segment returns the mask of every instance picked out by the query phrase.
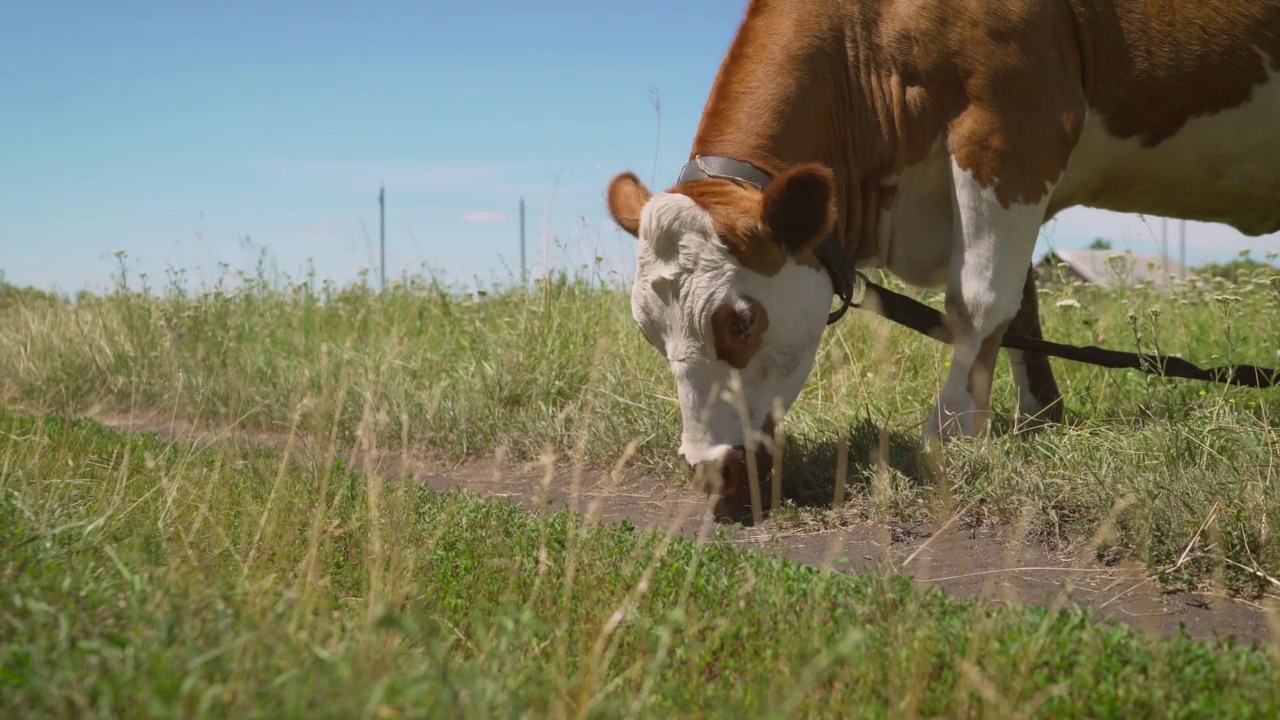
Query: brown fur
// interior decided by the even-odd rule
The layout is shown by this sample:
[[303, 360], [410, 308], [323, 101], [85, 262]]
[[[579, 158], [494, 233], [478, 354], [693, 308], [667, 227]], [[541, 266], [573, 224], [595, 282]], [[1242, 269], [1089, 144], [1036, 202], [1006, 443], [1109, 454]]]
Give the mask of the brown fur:
[[[749, 305], [749, 313], [733, 304], [725, 304], [718, 307], [712, 312], [711, 323], [716, 357], [725, 361], [730, 365], [740, 370], [746, 366], [758, 351], [763, 342], [764, 335], [769, 325], [769, 317], [764, 307], [748, 295], [741, 298]], [[742, 325], [748, 317], [753, 319], [744, 332], [735, 331], [735, 325]]]
[[632, 235], [638, 235], [641, 210], [650, 197], [650, 192], [633, 172], [629, 171], [617, 174], [610, 182], [606, 192], [607, 204], [611, 215], [617, 224]]
[[786, 250], [781, 244], [771, 239], [767, 228], [761, 220], [760, 192], [726, 180], [711, 179], [695, 181], [672, 189], [690, 197], [702, 208], [711, 213], [718, 236], [742, 266], [766, 276], [776, 275], [786, 261]]
[[1255, 46], [1268, 56], [1272, 70], [1280, 67], [1280, 3], [1129, 0], [1021, 0], [993, 6], [986, 0], [947, 1], [934, 0], [895, 15], [879, 31], [890, 49], [890, 64], [901, 68], [947, 109], [950, 148], [960, 164], [988, 188], [998, 179], [997, 193], [1002, 204], [1035, 202], [1044, 196], [1045, 184], [1058, 178], [1079, 134], [1085, 108], [1101, 113], [1108, 131], [1120, 138], [1138, 137], [1149, 148], [1172, 136], [1191, 118], [1239, 106], [1250, 99], [1254, 86], [1266, 81], [1267, 64]]
[[761, 215], [763, 223], [770, 231], [777, 242], [793, 254], [809, 250], [828, 234], [835, 220], [835, 206], [833, 194], [833, 174], [829, 169], [818, 164], [804, 164], [789, 169], [766, 188], [761, 199]]
[[[725, 179], [704, 179], [673, 187], [668, 191], [684, 194], [710, 213], [718, 236], [742, 266], [766, 276], [777, 275], [789, 255], [801, 262], [817, 266], [812, 250], [830, 231], [836, 218], [836, 204], [832, 192], [832, 173], [828, 168], [815, 164], [802, 164], [785, 170], [762, 192]], [[612, 180], [607, 191], [608, 208], [619, 225], [633, 235], [638, 235], [640, 212], [651, 193], [633, 173], [621, 173]]]
[[[942, 99], [963, 96], [964, 102], [947, 121], [949, 150], [960, 167], [971, 172], [983, 187], [995, 187], [996, 196], [1004, 208], [1016, 203], [1032, 204], [1042, 199], [1062, 172], [1080, 134], [1087, 103], [1079, 81], [1079, 62], [1067, 48], [1073, 48], [1073, 23], [1064, 3], [1007, 2], [996, 11], [987, 0], [950, 3], [948, 23], [935, 30], [947, 38], [931, 46], [932, 54], [918, 59], [927, 64], [920, 70], [927, 86], [938, 85], [935, 94]], [[1028, 40], [1027, 51], [1013, 52], [1006, 44], [1012, 36]]]
[[1011, 0], [993, 6], [988, 0], [752, 0], [715, 78], [690, 154], [726, 155], [777, 173], [796, 163], [821, 162], [832, 169], [837, 212], [836, 229], [856, 256], [866, 256], [875, 213], [863, 208], [883, 178], [920, 159], [944, 129], [958, 162], [988, 188], [998, 180], [997, 193], [1002, 204], [1037, 202], [1060, 174], [1075, 143], [1086, 108], [1100, 112], [1109, 131], [1122, 138], [1137, 137], [1150, 147], [1172, 136], [1189, 119], [1246, 103], [1269, 69], [1280, 69], [1280, 2], [1173, 0]]
[[1137, 137], [1149, 148], [1175, 135], [1189, 119], [1236, 107], [1250, 100], [1254, 88], [1267, 80], [1267, 70], [1280, 71], [1280, 3], [1236, 0], [1153, 0], [1122, 2], [1083, 3], [1078, 15], [1085, 42], [1081, 42], [1085, 88], [1092, 106], [1102, 114], [1108, 131], [1119, 138]]

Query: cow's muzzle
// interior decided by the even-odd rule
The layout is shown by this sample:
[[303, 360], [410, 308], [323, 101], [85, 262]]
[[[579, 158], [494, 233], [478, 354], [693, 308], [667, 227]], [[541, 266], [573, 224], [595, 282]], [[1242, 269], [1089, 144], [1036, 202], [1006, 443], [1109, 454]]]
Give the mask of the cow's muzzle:
[[752, 517], [751, 494], [751, 482], [754, 475], [758, 489], [762, 512], [769, 510], [770, 496], [768, 481], [772, 470], [773, 458], [772, 452], [774, 424], [771, 417], [765, 423], [761, 440], [753, 451], [741, 446], [732, 447], [717, 459], [703, 461], [689, 467], [697, 488], [709, 495], [718, 496], [714, 510], [715, 518], [723, 520], [748, 522]]

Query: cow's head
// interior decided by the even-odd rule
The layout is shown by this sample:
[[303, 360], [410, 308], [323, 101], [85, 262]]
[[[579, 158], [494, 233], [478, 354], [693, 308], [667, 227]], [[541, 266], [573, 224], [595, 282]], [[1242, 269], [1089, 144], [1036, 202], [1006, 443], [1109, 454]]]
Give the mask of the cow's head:
[[680, 451], [691, 468], [705, 471], [703, 480], [722, 481], [721, 495], [743, 497], [747, 488], [747, 453], [753, 453], [761, 477], [771, 464], [768, 442], [778, 409], [784, 412], [797, 397], [810, 372], [831, 306], [833, 284], [815, 255], [815, 248], [831, 229], [836, 216], [832, 173], [820, 165], [801, 165], [780, 174], [762, 192], [726, 179], [697, 179], [653, 196], [632, 172], [621, 173], [611, 181], [606, 195], [613, 220], [637, 238], [637, 267], [632, 292], [632, 314], [643, 335], [666, 359], [674, 376], [683, 422]]

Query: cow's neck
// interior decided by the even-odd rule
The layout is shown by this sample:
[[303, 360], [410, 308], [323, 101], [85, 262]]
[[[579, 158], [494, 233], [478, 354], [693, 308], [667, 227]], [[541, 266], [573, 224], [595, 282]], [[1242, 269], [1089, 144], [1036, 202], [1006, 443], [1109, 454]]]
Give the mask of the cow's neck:
[[848, 9], [836, 13], [833, 3], [752, 2], [722, 64], [711, 89], [690, 154], [724, 156], [747, 162], [775, 175], [791, 164], [816, 161], [831, 167], [837, 179], [837, 230], [852, 261], [874, 255], [874, 224], [878, 185], [870, 176], [889, 161], [883, 125], [889, 118], [877, 109], [879, 88], [867, 58], [850, 57], [850, 48], [871, 47], [870, 38], [851, 38], [851, 33], [869, 34], [869, 25], [850, 15]]

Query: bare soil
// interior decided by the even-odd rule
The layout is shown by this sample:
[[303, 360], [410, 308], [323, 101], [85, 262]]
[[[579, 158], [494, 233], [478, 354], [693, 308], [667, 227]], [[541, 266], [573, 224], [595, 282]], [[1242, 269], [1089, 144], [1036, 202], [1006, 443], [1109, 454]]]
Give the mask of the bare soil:
[[[607, 523], [627, 520], [642, 529], [656, 529], [699, 541], [718, 535], [734, 543], [801, 562], [842, 570], [905, 573], [919, 583], [938, 586], [958, 596], [979, 598], [992, 603], [1039, 603], [1057, 607], [1070, 602], [1153, 635], [1173, 635], [1182, 627], [1189, 636], [1200, 639], [1233, 636], [1239, 641], [1280, 644], [1280, 602], [1255, 603], [1212, 591], [1190, 592], [1164, 588], [1141, 563], [1100, 558], [1091, 548], [1057, 553], [1009, 523], [980, 525], [955, 518], [909, 525], [874, 523], [847, 516], [821, 521], [780, 521], [769, 519], [755, 527], [716, 518], [713, 502], [690, 487], [632, 472], [613, 474], [578, 470], [564, 465], [514, 464], [500, 458], [454, 463], [397, 453], [355, 452], [349, 449], [341, 453], [357, 471], [413, 478], [438, 491], [462, 489], [536, 510], [571, 510]], [[119, 430], [156, 432], [172, 438], [201, 443], [227, 442], [284, 449], [287, 438], [282, 434], [209, 429], [152, 415], [89, 412], [89, 416]], [[294, 451], [314, 458], [323, 448], [293, 444]], [[762, 489], [764, 505], [769, 503], [767, 487]]]

